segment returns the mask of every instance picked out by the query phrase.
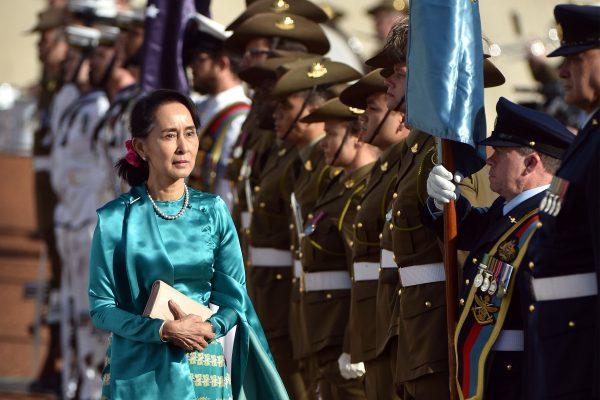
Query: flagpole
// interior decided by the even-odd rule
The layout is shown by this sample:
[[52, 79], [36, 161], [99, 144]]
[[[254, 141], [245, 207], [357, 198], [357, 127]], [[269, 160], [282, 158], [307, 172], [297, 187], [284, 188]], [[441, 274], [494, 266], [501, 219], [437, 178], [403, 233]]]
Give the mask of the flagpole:
[[[446, 279], [446, 314], [448, 337], [447, 335], [449, 378], [450, 400], [458, 400], [456, 381], [456, 365], [454, 349], [454, 340], [457, 321], [457, 300], [458, 296], [457, 275], [456, 267], [457, 263], [456, 238], [457, 238], [457, 221], [455, 203], [456, 202], [452, 201], [445, 205], [444, 214], [444, 267]], [[441, 139], [441, 147], [442, 163], [444, 167], [454, 174], [455, 170], [455, 162], [450, 140], [445, 139]]]

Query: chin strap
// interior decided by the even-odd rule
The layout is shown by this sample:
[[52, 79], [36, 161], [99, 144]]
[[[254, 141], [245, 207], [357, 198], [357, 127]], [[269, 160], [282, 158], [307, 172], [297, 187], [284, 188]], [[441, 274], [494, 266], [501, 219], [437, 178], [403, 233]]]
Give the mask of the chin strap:
[[103, 88], [105, 88], [108, 83], [109, 80], [117, 61], [117, 56], [116, 51], [115, 51], [106, 69], [98, 86], [98, 87]]
[[318, 86], [313, 86], [310, 90], [309, 94], [308, 95], [305, 99], [299, 111], [290, 125], [288, 129], [280, 140], [285, 141], [288, 136], [294, 128], [298, 122], [312, 97], [316, 91], [317, 87]]
[[85, 60], [88, 59], [91, 54], [93, 50], [92, 48], [84, 48], [79, 56], [79, 60], [77, 65], [71, 77], [69, 77], [69, 82], [76, 83], [78, 75]]
[[334, 166], [340, 155], [342, 150], [345, 145], [350, 134], [350, 126], [348, 126], [345, 131], [345, 133], [341, 142], [330, 164], [332, 166]]
[[372, 144], [376, 136], [379, 134], [382, 127], [385, 122], [392, 111], [400, 111], [401, 106], [404, 104], [405, 100], [405, 96], [403, 96], [395, 107], [391, 109], [389, 107], [385, 114], [383, 118], [377, 126], [367, 144]]

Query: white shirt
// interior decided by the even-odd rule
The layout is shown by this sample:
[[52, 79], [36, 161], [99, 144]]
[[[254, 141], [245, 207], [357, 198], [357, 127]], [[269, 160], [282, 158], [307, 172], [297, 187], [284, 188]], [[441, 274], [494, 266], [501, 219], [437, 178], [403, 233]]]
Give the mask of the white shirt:
[[600, 107], [598, 107], [589, 114], [587, 114], [583, 120], [583, 122], [581, 125], [580, 129], [583, 129], [589, 122], [595, 114], [599, 111], [600, 111]]
[[243, 102], [247, 104], [251, 104], [251, 100], [246, 95], [242, 85], [238, 85], [215, 95], [205, 96], [198, 104], [201, 125], [204, 126], [209, 123], [213, 116], [228, 106], [237, 102]]
[[523, 202], [536, 195], [548, 189], [551, 185], [545, 185], [531, 189], [522, 192], [509, 201], [503, 205], [503, 215], [507, 215], [513, 209]]
[[76, 101], [80, 102], [87, 99], [91, 100], [63, 119], [59, 125], [54, 139], [51, 157], [51, 183], [59, 199], [55, 212], [55, 222], [59, 225], [75, 228], [80, 227], [88, 223], [95, 223], [96, 210], [110, 199], [110, 177], [114, 172], [104, 152], [98, 151], [98, 147], [92, 148], [92, 136], [97, 124], [108, 109], [109, 103], [103, 92], [95, 91], [83, 95]]
[[[246, 118], [247, 113], [243, 113], [231, 121], [228, 130], [225, 135], [217, 170], [217, 175], [215, 183], [215, 194], [219, 195], [226, 203], [231, 210], [233, 206], [233, 196], [230, 183], [223, 177], [226, 169], [226, 163], [230, 156], [233, 147], [240, 133], [242, 125]], [[213, 96], [206, 96], [204, 100], [197, 105], [199, 111], [201, 124], [203, 127], [210, 123], [212, 118], [224, 109], [233, 104], [241, 102], [251, 105], [251, 101], [246, 95], [242, 85], [238, 85]]]

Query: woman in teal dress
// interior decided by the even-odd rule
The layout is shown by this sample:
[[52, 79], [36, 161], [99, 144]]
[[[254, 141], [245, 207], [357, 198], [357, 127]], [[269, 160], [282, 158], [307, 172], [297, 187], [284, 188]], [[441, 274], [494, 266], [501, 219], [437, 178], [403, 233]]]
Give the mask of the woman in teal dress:
[[[140, 99], [131, 113], [132, 140], [127, 143], [128, 153], [118, 164], [119, 173], [133, 189], [98, 210], [98, 219], [91, 250], [89, 295], [92, 320], [97, 327], [113, 333], [107, 354], [103, 394], [108, 399], [135, 399], [220, 400], [229, 399], [270, 400], [289, 399], [276, 369], [262, 329], [246, 291], [243, 262], [236, 231], [225, 203], [217, 196], [188, 189], [184, 181], [193, 169], [198, 147], [197, 129], [199, 124], [194, 105], [189, 98], [174, 91], [157, 90]], [[207, 306], [211, 303], [219, 306], [219, 310], [206, 321], [195, 315], [185, 315], [173, 301], [168, 304], [176, 320], [164, 321], [141, 316], [155, 280], [162, 280], [191, 298]], [[216, 339], [222, 337], [236, 325], [230, 376], [226, 366], [222, 347]]]

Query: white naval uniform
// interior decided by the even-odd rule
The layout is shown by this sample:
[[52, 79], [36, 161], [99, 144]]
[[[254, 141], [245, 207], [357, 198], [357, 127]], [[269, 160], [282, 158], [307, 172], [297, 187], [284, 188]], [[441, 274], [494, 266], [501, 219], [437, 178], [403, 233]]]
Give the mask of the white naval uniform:
[[[67, 83], [61, 87], [54, 97], [50, 106], [48, 115], [49, 121], [50, 134], [46, 135], [42, 144], [45, 147], [51, 147], [53, 138], [58, 128], [58, 124], [60, 117], [68, 106], [74, 102], [79, 96], [79, 91], [75, 84]], [[49, 172], [50, 168], [50, 155], [36, 155], [33, 160], [33, 164], [35, 172], [40, 172], [44, 171]]]
[[[232, 148], [240, 133], [242, 125], [246, 118], [247, 113], [243, 113], [233, 120], [225, 133], [225, 138], [218, 164], [217, 171], [217, 176], [215, 182], [215, 194], [219, 195], [225, 202], [231, 211], [233, 205], [233, 195], [230, 183], [224, 176], [228, 160], [231, 154]], [[211, 123], [212, 118], [224, 109], [233, 104], [242, 102], [250, 105], [251, 101], [246, 95], [242, 85], [238, 85], [222, 92], [216, 95], [205, 96], [197, 105], [199, 113], [201, 125], [204, 127]]]
[[[58, 197], [58, 202], [55, 212], [55, 225], [58, 248], [62, 261], [61, 292], [61, 341], [63, 365], [63, 397], [71, 398], [77, 388], [76, 381], [78, 373], [81, 384], [79, 388], [80, 398], [99, 398], [102, 384], [96, 366], [102, 363], [105, 354], [107, 334], [94, 328], [89, 317], [88, 283], [89, 277], [89, 255], [93, 230], [96, 223], [96, 209], [111, 199], [109, 174], [113, 171], [109, 168], [105, 153], [91, 146], [94, 129], [110, 104], [102, 91], [96, 90], [81, 96], [65, 109], [59, 119], [54, 133], [50, 163], [51, 167], [51, 183]], [[76, 371], [71, 368], [74, 362], [70, 342], [74, 330], [77, 354]]]
[[110, 176], [114, 198], [123, 193], [130, 189], [127, 183], [119, 177], [114, 167], [118, 161], [126, 155], [125, 141], [131, 139], [130, 126], [130, 113], [137, 100], [141, 96], [142, 92], [139, 85], [133, 84], [119, 91], [112, 100], [110, 107], [103, 118], [100, 122], [101, 126], [96, 126], [97, 134], [96, 142], [106, 154], [107, 160], [112, 173]]

